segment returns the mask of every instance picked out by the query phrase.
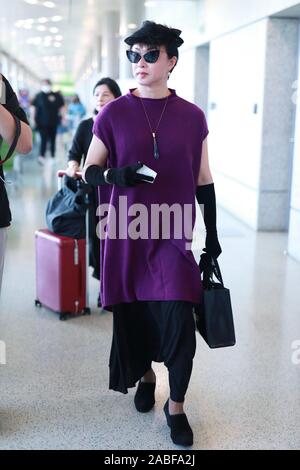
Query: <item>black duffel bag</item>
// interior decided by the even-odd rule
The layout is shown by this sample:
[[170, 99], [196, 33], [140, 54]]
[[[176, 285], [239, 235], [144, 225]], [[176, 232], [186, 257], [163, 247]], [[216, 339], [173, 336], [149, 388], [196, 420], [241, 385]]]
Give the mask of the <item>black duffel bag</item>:
[[88, 195], [90, 191], [90, 186], [80, 181], [69, 177], [65, 177], [64, 185], [48, 202], [46, 210], [46, 221], [48, 229], [54, 233], [63, 236], [71, 237], [77, 239], [83, 239], [86, 235], [86, 219], [85, 221], [86, 212], [89, 206], [89, 199]]
[[[231, 302], [229, 289], [225, 288], [217, 259], [211, 257], [211, 267], [206, 266], [203, 272], [203, 294], [201, 303], [196, 305], [194, 309], [196, 327], [202, 337], [210, 348], [219, 348], [223, 347], [234, 346], [236, 342]], [[214, 274], [219, 282], [213, 281]], [[201, 256], [208, 256], [206, 254]]]

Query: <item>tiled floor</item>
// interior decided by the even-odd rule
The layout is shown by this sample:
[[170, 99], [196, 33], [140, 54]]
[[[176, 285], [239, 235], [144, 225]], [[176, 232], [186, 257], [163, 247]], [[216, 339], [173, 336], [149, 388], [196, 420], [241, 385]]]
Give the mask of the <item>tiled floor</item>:
[[[112, 321], [111, 314], [96, 309], [97, 283], [91, 279], [92, 315], [61, 322], [52, 312], [34, 307], [35, 284], [34, 230], [45, 226], [44, 217], [45, 202], [55, 189], [55, 166], [38, 167], [35, 161], [28, 160], [24, 164], [24, 172], [17, 189], [9, 188], [15, 222], [10, 230], [0, 310], [0, 340], [5, 341], [7, 350], [7, 365], [0, 365], [0, 449], [174, 449], [162, 410], [163, 405], [168, 395], [167, 372], [160, 363], [155, 366], [158, 378], [155, 409], [146, 415], [137, 414], [133, 404], [133, 388], [127, 396], [108, 391], [108, 360], [110, 348]], [[194, 449], [300, 449], [300, 365], [292, 363], [292, 342], [300, 339], [300, 264], [286, 255], [287, 237], [285, 233], [255, 233], [218, 208], [219, 233], [223, 252], [219, 259], [225, 283], [230, 288], [236, 324], [237, 344], [234, 348], [210, 350], [199, 336], [192, 378], [186, 401], [186, 408], [195, 436]]]

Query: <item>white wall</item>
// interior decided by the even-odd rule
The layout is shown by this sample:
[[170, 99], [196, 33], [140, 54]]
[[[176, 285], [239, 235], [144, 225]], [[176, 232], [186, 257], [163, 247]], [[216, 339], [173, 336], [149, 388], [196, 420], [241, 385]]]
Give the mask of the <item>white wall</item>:
[[195, 79], [196, 79], [194, 71], [195, 71], [195, 49], [189, 49], [187, 50], [180, 51], [179, 59], [178, 63], [175, 68], [171, 74], [168, 85], [171, 89], [172, 88], [176, 89], [176, 93], [183, 98], [189, 101], [194, 102], [195, 98]]
[[259, 20], [277, 13], [283, 10], [299, 4], [299, 0], [246, 0], [200, 0], [199, 21], [199, 42], [208, 42], [212, 39], [226, 33], [250, 24]]
[[[294, 138], [294, 149], [293, 172], [291, 195], [290, 216], [289, 232], [288, 247], [288, 251], [291, 256], [300, 261], [300, 100], [299, 91], [295, 88], [292, 98], [296, 108], [296, 118]], [[300, 83], [300, 26], [299, 29], [299, 39], [298, 84], [297, 82], [298, 88]]]
[[[208, 118], [210, 134], [208, 139], [209, 145], [210, 163], [215, 183], [218, 203], [253, 228], [257, 228], [259, 180], [260, 170], [262, 117], [263, 109], [264, 71], [266, 36], [267, 20], [264, 20], [217, 39], [210, 44], [209, 97], [209, 103], [215, 103], [215, 109], [209, 109]], [[257, 114], [253, 113], [254, 104], [257, 104]]]

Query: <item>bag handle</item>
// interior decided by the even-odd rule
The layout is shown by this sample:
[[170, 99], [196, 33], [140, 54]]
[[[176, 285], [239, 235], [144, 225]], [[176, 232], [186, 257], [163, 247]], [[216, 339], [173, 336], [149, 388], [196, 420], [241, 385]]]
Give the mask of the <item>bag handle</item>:
[[217, 259], [218, 258], [210, 257], [210, 265], [208, 269], [204, 268], [201, 272], [203, 271], [203, 284], [209, 287], [213, 287], [216, 283], [213, 279], [213, 274], [216, 277], [220, 284], [224, 287], [224, 285], [222, 277], [220, 268]]
[[222, 277], [221, 272], [217, 259], [212, 257], [213, 274], [215, 274], [215, 275], [218, 280], [222, 285], [224, 288], [224, 285]]
[[11, 114], [15, 122], [16, 128], [15, 135], [12, 143], [5, 158], [1, 160], [0, 161], [0, 165], [2, 165], [11, 157], [14, 152], [18, 142], [21, 132], [21, 124], [19, 118], [18, 118], [13, 114]]

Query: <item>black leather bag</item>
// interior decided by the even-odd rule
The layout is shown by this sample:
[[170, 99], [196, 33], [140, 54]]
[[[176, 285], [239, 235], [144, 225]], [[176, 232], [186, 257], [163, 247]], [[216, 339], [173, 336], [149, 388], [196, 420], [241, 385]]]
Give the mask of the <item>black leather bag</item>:
[[48, 202], [46, 210], [46, 220], [48, 229], [58, 235], [70, 237], [77, 239], [83, 239], [86, 235], [86, 229], [85, 218], [86, 212], [89, 206], [89, 200], [88, 193], [91, 191], [89, 185], [69, 177], [65, 177], [65, 184]]
[[[194, 310], [196, 327], [202, 337], [210, 348], [219, 348], [223, 347], [234, 346], [236, 342], [234, 325], [231, 302], [229, 289], [224, 287], [222, 276], [217, 260], [212, 258], [210, 269], [203, 270], [203, 294], [201, 304], [196, 305]], [[219, 282], [213, 281], [214, 274]]]

